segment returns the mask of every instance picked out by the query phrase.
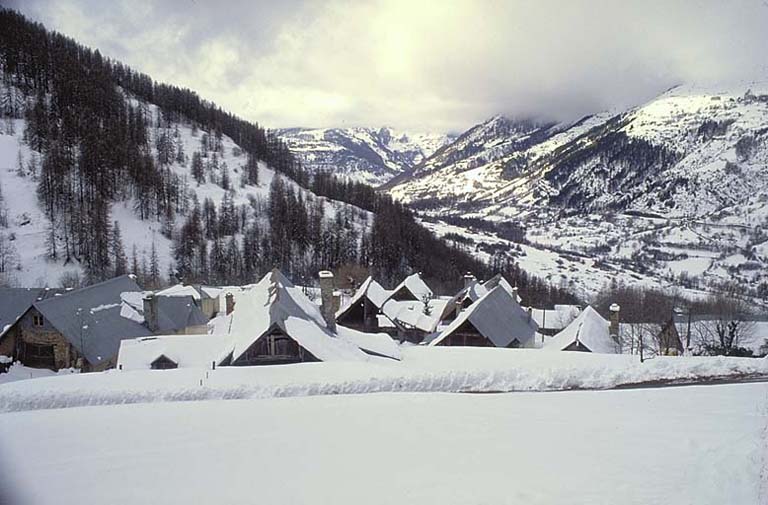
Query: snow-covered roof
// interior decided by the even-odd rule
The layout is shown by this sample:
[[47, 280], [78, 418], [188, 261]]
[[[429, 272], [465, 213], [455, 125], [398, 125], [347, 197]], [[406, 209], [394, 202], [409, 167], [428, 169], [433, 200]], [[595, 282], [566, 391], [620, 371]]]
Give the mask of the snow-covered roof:
[[486, 290], [490, 290], [497, 286], [500, 286], [510, 294], [514, 296], [517, 302], [517, 303], [521, 303], [522, 299], [519, 295], [517, 289], [510, 284], [504, 277], [501, 273], [495, 275], [491, 278], [484, 282], [482, 285]]
[[468, 299], [472, 302], [475, 302], [488, 292], [488, 288], [475, 280], [463, 288], [452, 297], [444, 301], [440, 306], [438, 313], [441, 321], [447, 318], [449, 314], [455, 310], [456, 305], [463, 302]]
[[[424, 305], [422, 301], [401, 301], [390, 299], [382, 307], [382, 313], [396, 325], [399, 325], [407, 329], [413, 328], [428, 333], [430, 333], [434, 331], [439, 321], [438, 317], [441, 312], [433, 307], [431, 315], [424, 314]], [[430, 306], [436, 300], [430, 300]]]
[[619, 349], [616, 343], [609, 333], [609, 327], [610, 323], [606, 320], [591, 306], [587, 306], [575, 320], [544, 344], [544, 349], [563, 350], [577, 341], [592, 352], [613, 354], [618, 353]]
[[167, 336], [146, 337], [121, 341], [119, 351], [118, 366], [124, 370], [143, 369], [150, 368], [152, 363], [161, 356], [165, 356], [180, 367], [210, 368], [214, 361], [217, 365], [226, 358], [231, 351], [230, 340], [226, 336], [218, 335], [171, 335]]
[[237, 360], [245, 351], [274, 326], [278, 327], [318, 359], [322, 361], [355, 360], [365, 360], [366, 356], [359, 348], [347, 340], [338, 338], [329, 331], [318, 306], [311, 301], [279, 271], [273, 270], [258, 283], [249, 289], [234, 293], [235, 309], [232, 315], [230, 330], [233, 341], [233, 362]]
[[194, 300], [199, 301], [203, 299], [216, 298], [222, 289], [196, 285], [177, 284], [157, 292], [156, 295], [163, 296], [191, 296]]
[[380, 309], [386, 301], [391, 293], [383, 288], [379, 283], [369, 276], [361, 285], [354, 294], [348, 301], [335, 315], [337, 319], [360, 302], [363, 298], [367, 298], [376, 307]]
[[516, 339], [524, 346], [535, 336], [537, 328], [536, 324], [529, 315], [503, 286], [497, 285], [457, 316], [455, 320], [430, 341], [428, 345], [437, 345], [468, 321], [484, 336], [498, 347], [506, 347]]
[[432, 290], [428, 287], [421, 277], [420, 273], [414, 273], [405, 278], [396, 288], [391, 291], [390, 296], [401, 291], [403, 289], [405, 289], [413, 295], [416, 300], [422, 300], [425, 296], [431, 298], [433, 294]]
[[[120, 362], [129, 367], [148, 368], [153, 361], [163, 355], [182, 366], [210, 366], [213, 361], [220, 363], [231, 354], [234, 363], [256, 342], [274, 328], [278, 328], [321, 361], [365, 361], [371, 358], [367, 354], [400, 359], [399, 347], [388, 335], [381, 333], [365, 333], [338, 326], [335, 333], [331, 332], [322, 316], [319, 307], [305, 296], [301, 288], [294, 285], [277, 270], [273, 270], [256, 284], [234, 288], [227, 288], [225, 292], [233, 294], [235, 305], [234, 311], [228, 315], [220, 315], [210, 321], [208, 325], [210, 334], [177, 339], [170, 337], [159, 337], [155, 339], [140, 339], [138, 344], [126, 344], [121, 349]], [[124, 361], [122, 356], [123, 348], [128, 356]]]
[[385, 333], [368, 333], [359, 331], [341, 326], [337, 326], [338, 337], [353, 343], [365, 352], [374, 355], [396, 359], [400, 360], [401, 356], [400, 347], [390, 336]]

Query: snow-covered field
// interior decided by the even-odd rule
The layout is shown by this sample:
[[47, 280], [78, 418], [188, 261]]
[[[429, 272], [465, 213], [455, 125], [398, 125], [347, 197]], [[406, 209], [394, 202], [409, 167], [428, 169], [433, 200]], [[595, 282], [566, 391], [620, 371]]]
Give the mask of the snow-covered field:
[[404, 347], [402, 362], [375, 357], [366, 362], [332, 362], [260, 367], [220, 367], [215, 370], [192, 368], [161, 370], [113, 371], [20, 381], [0, 386], [0, 412], [132, 403], [225, 399], [247, 399], [391, 392], [476, 392], [549, 391], [579, 389], [604, 389], [633, 384], [729, 377], [768, 376], [768, 359], [716, 357], [660, 357], [640, 363], [637, 356], [521, 349], [427, 347]]
[[20, 505], [106, 503], [115, 504], [215, 503], [322, 504], [574, 504], [757, 505], [766, 503], [766, 423], [768, 419], [768, 384], [748, 384], [617, 391], [585, 391], [486, 395], [428, 394], [385, 394], [104, 406], [0, 414], [0, 475]]

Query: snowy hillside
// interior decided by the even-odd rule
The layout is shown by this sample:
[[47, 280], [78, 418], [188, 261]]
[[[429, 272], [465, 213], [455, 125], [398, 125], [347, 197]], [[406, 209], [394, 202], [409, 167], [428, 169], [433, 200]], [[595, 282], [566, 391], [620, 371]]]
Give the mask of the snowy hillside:
[[[499, 124], [520, 124], [497, 117], [468, 131], [422, 164], [423, 168], [390, 189], [390, 194], [421, 209], [425, 217], [478, 218], [492, 232], [498, 224], [513, 221], [527, 228], [527, 245], [559, 256], [560, 264], [587, 259], [597, 264], [585, 269], [593, 279], [585, 282], [583, 274], [561, 264], [560, 272], [565, 282], [579, 282], [587, 293], [596, 291], [620, 272], [657, 283], [682, 284], [687, 287], [710, 289], [731, 279], [751, 288], [753, 295], [766, 296], [765, 266], [768, 259], [768, 169], [768, 83], [746, 83], [716, 86], [680, 86], [633, 110], [596, 114], [571, 125], [500, 129]], [[552, 275], [535, 268], [530, 272]]]
[[[6, 283], [23, 286], [59, 286], [65, 273], [84, 278], [84, 267], [77, 261], [50, 260], [47, 239], [51, 224], [42, 209], [37, 197], [41, 155], [31, 150], [23, 138], [25, 119], [15, 119], [10, 128], [8, 120], [0, 127], [0, 190], [3, 196], [0, 206], [7, 215], [7, 227], [0, 226], [0, 259], [5, 265], [0, 270]], [[202, 204], [208, 198], [219, 210], [227, 195], [237, 209], [243, 206], [264, 208], [268, 205], [270, 188], [273, 178], [278, 177], [309, 205], [316, 201], [322, 202], [324, 218], [331, 222], [339, 211], [350, 219], [358, 234], [369, 226], [371, 214], [354, 206], [316, 196], [286, 177], [277, 173], [263, 162], [258, 163], [258, 184], [240, 184], [248, 155], [226, 134], [221, 137], [221, 149], [203, 158], [205, 182], [197, 183], [192, 173], [192, 154], [202, 152], [201, 139], [208, 134], [190, 121], [180, 121], [149, 129], [153, 156], [158, 157], [158, 137], [165, 134], [170, 140], [174, 153], [180, 153], [167, 166], [182, 182], [189, 204], [196, 200]], [[151, 218], [143, 220], [137, 215], [135, 198], [127, 197], [111, 205], [110, 219], [118, 223], [128, 261], [132, 261], [134, 247], [139, 266], [148, 269], [154, 244], [161, 275], [165, 278], [174, 262], [173, 250], [166, 223]], [[150, 122], [161, 115], [157, 107], [131, 98], [132, 105], [142, 105]], [[171, 236], [177, 235], [186, 216], [179, 212], [173, 220]], [[268, 227], [266, 214], [254, 218], [261, 227]]]
[[373, 128], [347, 128], [309, 129], [297, 128], [277, 130], [277, 134], [284, 140], [295, 155], [300, 158], [305, 167], [312, 171], [329, 170], [338, 175], [346, 176], [354, 180], [376, 186], [383, 184], [399, 174], [409, 171], [440, 148], [453, 140], [450, 135], [433, 133], [416, 133], [395, 130], [387, 127], [377, 129]]

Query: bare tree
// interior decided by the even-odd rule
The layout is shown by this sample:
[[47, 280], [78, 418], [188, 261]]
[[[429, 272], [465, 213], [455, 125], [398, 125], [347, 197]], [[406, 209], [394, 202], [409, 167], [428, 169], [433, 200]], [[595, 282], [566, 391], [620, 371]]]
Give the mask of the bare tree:
[[711, 319], [697, 321], [693, 328], [692, 333], [696, 340], [701, 352], [712, 355], [752, 355], [752, 351], [744, 348], [743, 344], [751, 338], [754, 331], [754, 322], [750, 319], [751, 307], [744, 300], [732, 293], [718, 294], [711, 298], [710, 305], [714, 310]]

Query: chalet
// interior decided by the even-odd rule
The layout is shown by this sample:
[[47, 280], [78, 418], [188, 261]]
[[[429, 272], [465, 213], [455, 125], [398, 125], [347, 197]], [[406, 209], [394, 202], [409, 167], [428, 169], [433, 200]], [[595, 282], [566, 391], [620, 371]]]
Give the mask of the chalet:
[[437, 317], [442, 311], [447, 300], [436, 297], [418, 273], [407, 277], [393, 290], [387, 291], [377, 282], [369, 277], [360, 287], [342, 309], [335, 313], [335, 320], [340, 326], [363, 331], [383, 331], [400, 341], [421, 342], [425, 336], [434, 331], [438, 321]]
[[432, 291], [422, 279], [420, 273], [415, 273], [405, 278], [391, 293], [387, 300], [404, 301], [422, 301], [425, 299], [431, 299], [434, 295]]
[[488, 292], [487, 288], [473, 277], [469, 278], [465, 277], [465, 283], [464, 288], [460, 290], [457, 294], [447, 300], [444, 305], [437, 318], [442, 323], [453, 321], [460, 313]]
[[[273, 270], [255, 285], [230, 290], [227, 294], [227, 311], [212, 321], [213, 335], [183, 337], [167, 336], [126, 341], [121, 344], [118, 362], [122, 369], [194, 367], [271, 365], [321, 361], [367, 361], [371, 355], [399, 359], [399, 348], [387, 334], [366, 333], [332, 324], [333, 312], [328, 306], [319, 307], [305, 296], [301, 288], [295, 286], [277, 270]], [[322, 280], [332, 279], [332, 274], [323, 272], [321, 276], [321, 287], [331, 293], [323, 299], [332, 299], [332, 285]]]
[[377, 331], [379, 328], [379, 315], [382, 307], [389, 297], [391, 293], [383, 288], [379, 283], [369, 276], [361, 285], [346, 305], [339, 310], [335, 315], [336, 323], [343, 326], [363, 331]]
[[16, 358], [17, 341], [20, 334], [20, 325], [17, 324], [21, 319], [32, 307], [35, 302], [42, 299], [46, 290], [31, 288], [0, 288], [0, 356], [6, 356]]
[[86, 371], [102, 370], [114, 366], [120, 343], [122, 339], [149, 336], [158, 331], [180, 333], [205, 330], [206, 319], [190, 298], [167, 298], [144, 294], [131, 276], [126, 275], [34, 302], [17, 323], [16, 357], [27, 366], [54, 369], [73, 367]]
[[576, 351], [615, 354], [621, 353], [622, 349], [618, 338], [612, 335], [610, 322], [602, 317], [597, 311], [588, 305], [569, 325], [545, 343], [543, 348], [551, 350]]
[[496, 347], [533, 347], [537, 328], [529, 313], [522, 308], [510, 292], [502, 286], [496, 285], [459, 314], [449, 325], [424, 340], [428, 345]]

